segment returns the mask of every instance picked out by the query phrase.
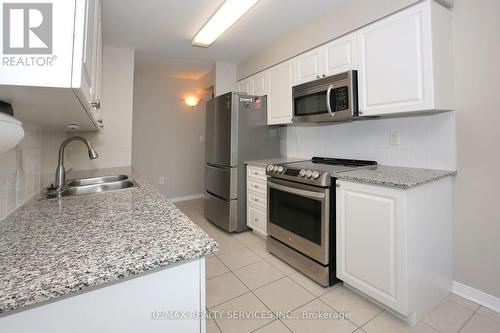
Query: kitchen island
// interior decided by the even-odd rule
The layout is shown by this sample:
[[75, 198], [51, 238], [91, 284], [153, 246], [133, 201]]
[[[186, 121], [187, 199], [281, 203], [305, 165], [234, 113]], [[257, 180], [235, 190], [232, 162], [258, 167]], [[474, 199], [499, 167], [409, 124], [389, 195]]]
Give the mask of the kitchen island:
[[[0, 331], [11, 332], [161, 332], [204, 332], [204, 319], [197, 316], [205, 309], [205, 281], [204, 256], [216, 250], [217, 243], [150, 185], [134, 173], [128, 173], [137, 183], [137, 187], [111, 192], [49, 200], [38, 197], [20, 208], [0, 222]], [[109, 169], [72, 176], [73, 178], [122, 173], [121, 169]], [[170, 319], [186, 316], [181, 320]]]

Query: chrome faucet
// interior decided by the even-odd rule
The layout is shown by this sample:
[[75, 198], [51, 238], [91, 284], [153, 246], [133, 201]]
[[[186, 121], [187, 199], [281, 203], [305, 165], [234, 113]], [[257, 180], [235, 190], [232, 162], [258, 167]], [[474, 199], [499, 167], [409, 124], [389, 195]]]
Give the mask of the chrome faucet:
[[55, 187], [58, 192], [65, 184], [65, 179], [64, 156], [64, 151], [68, 143], [77, 140], [82, 141], [86, 146], [88, 150], [89, 158], [92, 159], [97, 159], [98, 155], [91, 143], [86, 138], [79, 136], [75, 136], [67, 139], [62, 143], [59, 149], [58, 165], [56, 170], [55, 181]]

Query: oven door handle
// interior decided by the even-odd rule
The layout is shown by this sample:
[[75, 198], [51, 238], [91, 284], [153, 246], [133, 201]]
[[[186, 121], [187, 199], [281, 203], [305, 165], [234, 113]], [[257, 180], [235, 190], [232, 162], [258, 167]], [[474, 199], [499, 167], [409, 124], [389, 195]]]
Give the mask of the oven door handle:
[[303, 190], [277, 184], [270, 181], [268, 181], [268, 186], [271, 188], [285, 192], [302, 196], [308, 198], [316, 200], [317, 199], [323, 200], [326, 198], [326, 194], [324, 193], [315, 192]]
[[333, 118], [334, 114], [334, 111], [332, 111], [331, 106], [330, 99], [331, 101], [331, 92], [334, 88], [334, 86], [333, 84], [328, 87], [328, 88], [326, 96], [326, 102], [328, 111]]

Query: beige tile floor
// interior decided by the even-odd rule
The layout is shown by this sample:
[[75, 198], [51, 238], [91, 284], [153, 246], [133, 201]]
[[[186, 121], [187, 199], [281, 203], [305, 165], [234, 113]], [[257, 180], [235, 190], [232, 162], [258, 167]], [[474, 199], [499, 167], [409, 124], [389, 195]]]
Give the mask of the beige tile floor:
[[[265, 242], [262, 238], [251, 232], [236, 234], [227, 233], [209, 222], [203, 216], [203, 203], [201, 199], [176, 203], [177, 207], [182, 211], [219, 243], [219, 250], [206, 258], [206, 269], [207, 309], [213, 313], [225, 313], [232, 311], [268, 314], [259, 318], [234, 319], [223, 316], [207, 321], [207, 333], [255, 332], [260, 333], [338, 332], [375, 333], [500, 333], [500, 314], [452, 293], [423, 320], [413, 328], [380, 307], [340, 284], [328, 288], [324, 288], [266, 251]], [[304, 318], [304, 313], [323, 314], [331, 319]], [[338, 319], [338, 313], [350, 313], [350, 319]], [[283, 311], [289, 311], [290, 315], [285, 317]]]

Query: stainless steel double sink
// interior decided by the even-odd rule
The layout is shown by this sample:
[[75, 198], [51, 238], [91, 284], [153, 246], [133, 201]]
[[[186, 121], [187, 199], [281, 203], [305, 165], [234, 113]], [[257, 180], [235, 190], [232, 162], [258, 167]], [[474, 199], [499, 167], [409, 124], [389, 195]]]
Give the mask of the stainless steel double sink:
[[70, 181], [60, 192], [53, 192], [49, 191], [47, 196], [48, 198], [63, 197], [85, 195], [120, 190], [135, 187], [137, 187], [137, 183], [126, 175], [116, 175], [114, 176], [107, 176], [75, 179]]

